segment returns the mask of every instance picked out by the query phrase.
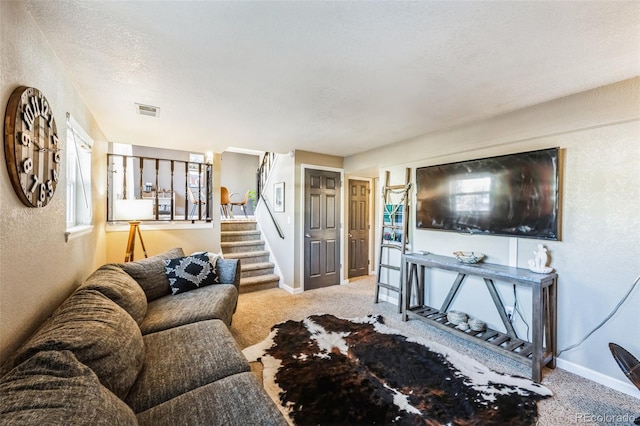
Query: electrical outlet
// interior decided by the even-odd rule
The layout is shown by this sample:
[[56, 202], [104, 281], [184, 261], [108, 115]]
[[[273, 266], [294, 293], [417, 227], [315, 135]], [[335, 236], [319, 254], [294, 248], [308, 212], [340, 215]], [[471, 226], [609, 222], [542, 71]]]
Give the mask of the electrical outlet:
[[505, 306], [505, 311], [507, 315], [508, 319], [510, 319], [511, 320], [513, 316], [514, 310], [513, 306]]

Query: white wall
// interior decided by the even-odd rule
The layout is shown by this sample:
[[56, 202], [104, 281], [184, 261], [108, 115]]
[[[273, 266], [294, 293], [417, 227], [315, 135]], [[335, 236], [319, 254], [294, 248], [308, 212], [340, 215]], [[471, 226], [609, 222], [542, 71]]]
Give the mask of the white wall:
[[65, 243], [66, 211], [66, 156], [62, 157], [60, 178], [53, 200], [43, 208], [28, 208], [21, 203], [12, 188], [5, 165], [4, 150], [0, 154], [0, 253], [0, 361], [4, 360], [86, 277], [90, 272], [105, 261], [105, 241], [104, 228], [106, 205], [106, 154], [107, 142], [64, 69], [63, 65], [53, 53], [25, 8], [25, 2], [0, 2], [0, 104], [4, 107], [14, 89], [21, 85], [36, 87], [45, 95], [53, 111], [62, 148], [66, 149], [66, 113], [70, 112], [90, 136], [94, 139], [92, 197], [95, 228], [92, 233]]
[[[347, 170], [360, 170], [379, 165], [381, 181], [387, 168], [396, 176], [403, 176], [404, 167], [412, 167], [414, 176], [416, 167], [559, 146], [564, 154], [562, 193], [561, 242], [543, 241], [551, 253], [551, 264], [559, 275], [558, 298], [558, 347], [562, 349], [578, 341], [600, 322], [612, 310], [640, 273], [640, 77], [612, 85], [567, 97], [451, 130], [432, 134], [347, 158], [344, 165]], [[611, 320], [582, 345], [561, 355], [559, 364], [601, 381], [612, 381], [618, 387], [640, 396], [623, 375], [609, 352], [608, 342], [616, 342], [640, 357], [640, 288], [636, 288], [627, 301]], [[517, 266], [526, 267], [538, 240], [476, 235], [471, 236], [415, 229], [415, 222], [412, 216], [410, 236], [413, 249], [448, 255], [455, 250], [474, 250], [488, 254], [490, 263], [507, 264], [515, 242], [517, 246]], [[499, 318], [492, 312], [491, 301], [482, 282], [468, 281], [454, 306], [500, 326]], [[449, 273], [435, 271], [431, 276], [442, 286], [429, 294], [434, 305], [439, 306], [453, 278]], [[505, 304], [512, 304], [512, 287], [504, 282], [499, 288]], [[530, 315], [530, 299], [526, 291], [519, 291], [518, 298]], [[415, 191], [411, 200], [415, 207]]]

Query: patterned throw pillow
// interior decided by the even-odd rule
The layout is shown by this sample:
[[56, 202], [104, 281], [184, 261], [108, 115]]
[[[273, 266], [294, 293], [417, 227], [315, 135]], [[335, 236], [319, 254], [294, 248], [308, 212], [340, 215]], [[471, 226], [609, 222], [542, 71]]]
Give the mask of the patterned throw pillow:
[[213, 266], [210, 261], [206, 253], [173, 259], [164, 260], [166, 273], [173, 295], [196, 289], [201, 287], [219, 283], [219, 279]]

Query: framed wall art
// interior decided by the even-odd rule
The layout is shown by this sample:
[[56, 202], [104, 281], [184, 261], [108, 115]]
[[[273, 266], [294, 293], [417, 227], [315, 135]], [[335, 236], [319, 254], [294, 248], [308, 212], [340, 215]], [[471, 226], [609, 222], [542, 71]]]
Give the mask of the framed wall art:
[[274, 184], [274, 212], [285, 212], [285, 204], [284, 185], [284, 181], [279, 183]]

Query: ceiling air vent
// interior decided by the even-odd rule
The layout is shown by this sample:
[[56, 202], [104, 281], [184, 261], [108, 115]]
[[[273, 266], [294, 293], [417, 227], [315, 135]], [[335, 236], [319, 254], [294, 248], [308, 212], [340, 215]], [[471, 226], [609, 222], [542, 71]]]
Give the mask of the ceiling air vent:
[[136, 106], [138, 114], [141, 115], [154, 117], [158, 117], [160, 112], [160, 108], [155, 106], [140, 104], [136, 103]]

